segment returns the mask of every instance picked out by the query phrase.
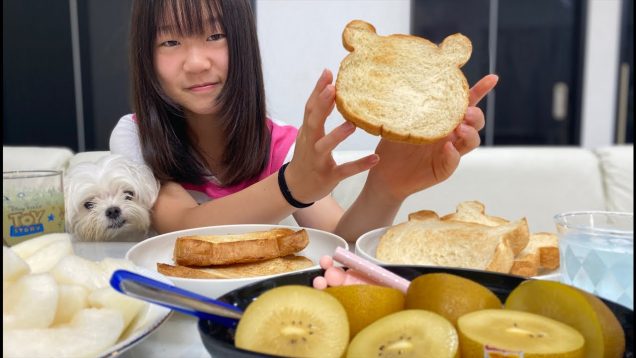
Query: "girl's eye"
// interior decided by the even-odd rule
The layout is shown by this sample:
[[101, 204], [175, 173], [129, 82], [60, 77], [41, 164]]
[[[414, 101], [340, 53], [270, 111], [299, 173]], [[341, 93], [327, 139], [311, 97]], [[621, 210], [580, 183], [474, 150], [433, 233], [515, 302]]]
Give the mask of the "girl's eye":
[[226, 37], [225, 34], [219, 33], [211, 35], [206, 39], [209, 41], [218, 41]]
[[130, 191], [124, 191], [125, 196], [125, 200], [132, 200], [134, 196], [134, 192]]
[[160, 46], [165, 47], [174, 47], [180, 44], [179, 43], [179, 42], [175, 40], [168, 40], [170, 41], [165, 41], [160, 43]]
[[93, 208], [96, 205], [93, 202], [89, 201], [88, 201], [84, 203], [84, 207], [89, 210]]

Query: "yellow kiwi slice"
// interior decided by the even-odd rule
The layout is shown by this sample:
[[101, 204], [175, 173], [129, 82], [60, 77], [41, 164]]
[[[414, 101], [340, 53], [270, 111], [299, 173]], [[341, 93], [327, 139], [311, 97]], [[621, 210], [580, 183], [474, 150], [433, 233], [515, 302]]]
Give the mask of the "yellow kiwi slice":
[[546, 316], [566, 324], [578, 330], [586, 340], [584, 357], [591, 358], [613, 358], [623, 357], [625, 349], [625, 335], [622, 327], [610, 309], [599, 299], [593, 295], [576, 288], [559, 282], [543, 280], [529, 280], [523, 282], [512, 291], [505, 302], [505, 308], [510, 309], [530, 312]]
[[447, 319], [433, 312], [421, 310], [404, 310], [386, 316], [377, 320], [359, 332], [350, 342], [347, 352], [347, 358], [370, 357], [397, 357], [406, 358], [410, 357], [425, 358], [451, 358], [457, 356], [459, 340], [455, 328]]
[[324, 291], [330, 294], [340, 301], [347, 313], [350, 330], [350, 339], [354, 337], [359, 331], [378, 319], [394, 312], [401, 311], [404, 307], [405, 298], [403, 293], [396, 289], [383, 286], [359, 284], [361, 285], [351, 285], [326, 288]]
[[539, 315], [527, 312], [499, 309], [488, 309], [471, 312], [462, 316], [458, 319], [457, 326], [459, 333], [462, 358], [483, 358], [486, 346], [509, 352], [522, 352], [524, 358], [570, 358], [583, 357], [584, 338], [578, 331], [571, 327], [558, 321]]
[[326, 293], [310, 287], [295, 285], [288, 285], [275, 288], [265, 292], [248, 306], [238, 324], [235, 336], [235, 345], [239, 348], [263, 353], [286, 356], [303, 357], [341, 357], [345, 351], [349, 340], [349, 328], [346, 312], [337, 299]]
[[419, 276], [412, 281], [407, 291], [405, 307], [408, 309], [420, 309], [432, 311], [441, 315], [455, 325], [459, 317], [467, 313], [478, 310], [492, 308], [501, 308], [502, 304], [498, 297], [486, 287], [474, 281], [456, 275], [444, 273], [433, 273]]

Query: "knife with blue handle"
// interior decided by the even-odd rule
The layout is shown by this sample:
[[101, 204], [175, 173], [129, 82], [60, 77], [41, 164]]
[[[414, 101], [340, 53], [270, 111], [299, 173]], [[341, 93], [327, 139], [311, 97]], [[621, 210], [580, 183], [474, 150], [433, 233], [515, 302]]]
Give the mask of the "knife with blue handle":
[[125, 270], [116, 270], [112, 275], [110, 281], [110, 285], [116, 290], [126, 295], [159, 305], [190, 315], [203, 319], [212, 321], [228, 328], [235, 328], [244, 311], [232, 305], [186, 290], [177, 287], [160, 281]]

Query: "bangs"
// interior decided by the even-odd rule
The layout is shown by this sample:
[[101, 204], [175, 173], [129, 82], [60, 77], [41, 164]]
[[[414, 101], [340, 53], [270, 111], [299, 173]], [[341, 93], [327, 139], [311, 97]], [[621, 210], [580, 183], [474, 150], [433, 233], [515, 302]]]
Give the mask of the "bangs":
[[222, 13], [218, 1], [192, 0], [162, 0], [157, 8], [159, 13], [156, 15], [157, 23], [156, 34], [173, 34], [181, 36], [186, 36], [199, 35], [211, 30], [216, 31], [224, 31], [224, 27], [222, 23]]

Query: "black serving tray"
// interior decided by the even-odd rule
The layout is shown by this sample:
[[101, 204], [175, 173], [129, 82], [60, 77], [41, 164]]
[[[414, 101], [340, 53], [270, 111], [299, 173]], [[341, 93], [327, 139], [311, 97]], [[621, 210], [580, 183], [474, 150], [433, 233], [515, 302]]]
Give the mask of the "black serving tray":
[[[435, 267], [411, 266], [385, 266], [385, 268], [409, 280], [426, 273], [443, 272], [458, 275], [475, 281], [489, 288], [504, 302], [511, 291], [526, 279], [518, 276], [476, 270]], [[232, 291], [218, 298], [220, 300], [244, 309], [257, 297], [269, 289], [285, 285], [299, 285], [312, 286], [313, 279], [317, 276], [325, 274], [323, 269], [315, 270], [281, 276], [251, 284]], [[200, 320], [198, 326], [202, 341], [209, 353], [214, 357], [275, 357], [270, 355], [243, 350], [234, 346], [234, 329], [229, 329], [207, 320]], [[633, 323], [634, 315], [632, 310], [613, 302], [603, 299], [605, 303], [616, 316], [625, 331], [626, 347], [625, 357], [633, 358]]]

